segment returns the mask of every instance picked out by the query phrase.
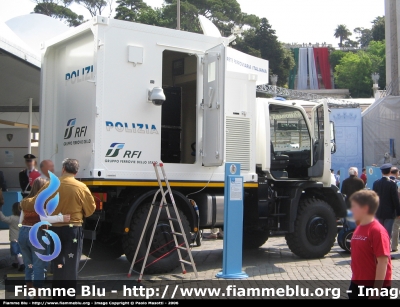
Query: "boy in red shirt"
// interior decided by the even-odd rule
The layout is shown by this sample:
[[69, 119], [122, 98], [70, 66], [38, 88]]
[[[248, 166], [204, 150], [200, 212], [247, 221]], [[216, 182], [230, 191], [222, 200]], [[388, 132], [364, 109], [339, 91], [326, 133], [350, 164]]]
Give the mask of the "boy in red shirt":
[[390, 253], [391, 252], [389, 235], [385, 228], [374, 218], [376, 212], [379, 205], [379, 197], [374, 191], [368, 190], [362, 190], [355, 193], [350, 197], [351, 209], [354, 218], [358, 226], [355, 230], [351, 240], [351, 259], [352, 279], [348, 294], [350, 299], [376, 299], [388, 296], [392, 278], [392, 267]]

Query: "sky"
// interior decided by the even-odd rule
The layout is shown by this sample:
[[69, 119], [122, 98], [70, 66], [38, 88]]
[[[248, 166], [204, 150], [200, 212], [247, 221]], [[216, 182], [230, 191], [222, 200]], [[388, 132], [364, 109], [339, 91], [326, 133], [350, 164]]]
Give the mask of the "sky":
[[[352, 32], [355, 27], [360, 27], [371, 28], [371, 22], [375, 17], [384, 15], [384, 0], [272, 0], [238, 0], [241, 6], [243, 12], [256, 15], [267, 18], [275, 31], [279, 40], [286, 43], [325, 43], [332, 44], [335, 48], [338, 44], [338, 39], [334, 38], [333, 33], [338, 24], [345, 24]], [[4, 21], [20, 15], [32, 13], [35, 3], [31, 0], [0, 0], [0, 20]], [[86, 17], [90, 17], [85, 8], [77, 4], [73, 4], [70, 8], [77, 13]], [[149, 6], [158, 7], [162, 5], [163, 0], [144, 0]], [[108, 16], [108, 12], [104, 15]]]

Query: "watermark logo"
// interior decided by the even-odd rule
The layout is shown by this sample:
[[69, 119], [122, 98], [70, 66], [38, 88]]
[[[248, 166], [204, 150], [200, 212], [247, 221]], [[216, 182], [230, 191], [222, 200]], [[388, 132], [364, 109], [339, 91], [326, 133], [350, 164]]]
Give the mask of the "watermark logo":
[[68, 139], [71, 138], [73, 129], [76, 123], [76, 118], [72, 118], [74, 119], [69, 119], [67, 123], [67, 127], [65, 131], [64, 138], [64, 139]]
[[[40, 216], [45, 218], [52, 214], [58, 206], [59, 200], [59, 192], [51, 199], [46, 204], [47, 199], [49, 199], [58, 189], [60, 185], [60, 181], [53, 173], [49, 171], [50, 179], [49, 185], [43, 191], [39, 193], [36, 199], [34, 207], [36, 213]], [[35, 252], [39, 259], [43, 261], [51, 261], [59, 255], [61, 251], [61, 243], [60, 239], [57, 234], [50, 230], [44, 229], [45, 232], [49, 235], [53, 242], [54, 247], [54, 251], [49, 255], [45, 255]], [[41, 245], [38, 236], [40, 227], [46, 225], [51, 226], [50, 222], [44, 221], [36, 223], [29, 232], [29, 239], [32, 245], [36, 248], [40, 250], [45, 250], [48, 248]], [[46, 245], [50, 246], [50, 240], [46, 236], [42, 236], [41, 239]], [[45, 203], [47, 208], [45, 210]]]
[[107, 157], [117, 157], [119, 153], [120, 150], [124, 148], [125, 143], [113, 143], [110, 145], [110, 149], [107, 151], [106, 156]]

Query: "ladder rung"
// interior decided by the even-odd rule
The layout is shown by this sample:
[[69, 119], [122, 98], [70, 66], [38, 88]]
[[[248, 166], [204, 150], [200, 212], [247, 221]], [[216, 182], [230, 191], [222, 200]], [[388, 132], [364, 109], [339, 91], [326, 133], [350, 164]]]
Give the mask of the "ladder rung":
[[170, 233], [173, 235], [180, 236], [184, 236], [183, 235], [182, 233], [172, 232]]
[[180, 262], [185, 264], [193, 266], [191, 265], [194, 265], [190, 262], [185, 260], [179, 260]]
[[178, 222], [178, 219], [176, 218], [168, 218], [168, 220]]
[[177, 249], [179, 249], [187, 251], [187, 248], [182, 246], [176, 246]]

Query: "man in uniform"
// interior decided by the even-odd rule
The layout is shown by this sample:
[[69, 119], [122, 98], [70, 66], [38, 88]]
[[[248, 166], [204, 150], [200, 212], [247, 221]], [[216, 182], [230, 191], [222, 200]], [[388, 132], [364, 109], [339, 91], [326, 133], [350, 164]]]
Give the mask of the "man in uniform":
[[[79, 162], [75, 159], [64, 159], [62, 166], [62, 175], [60, 178], [60, 185], [58, 190], [59, 196], [59, 203], [52, 215], [70, 215], [70, 223], [55, 223], [49, 228], [56, 233], [60, 239], [61, 245], [61, 253], [52, 261], [53, 283], [53, 288], [76, 288], [77, 284], [78, 272], [79, 265], [82, 252], [83, 238], [83, 231], [82, 227], [83, 219], [92, 215], [96, 208], [94, 199], [88, 187], [83, 183], [75, 179], [75, 175], [79, 172]], [[22, 209], [28, 211], [34, 211], [34, 205], [37, 196], [27, 199], [21, 202]], [[45, 189], [49, 184], [48, 182], [41, 190]]]
[[341, 190], [342, 194], [346, 195], [346, 202], [348, 206], [349, 209], [350, 207], [350, 203], [349, 198], [350, 200], [351, 195], [360, 190], [364, 189], [364, 182], [359, 178], [358, 177], [358, 169], [355, 167], [350, 167], [348, 173], [349, 171], [349, 178], [345, 179], [342, 183], [342, 188]]
[[[395, 219], [392, 232], [392, 245], [391, 243], [392, 248], [392, 252], [397, 252], [398, 250], [399, 237], [400, 219]], [[399, 178], [399, 169], [396, 167], [392, 167], [391, 170], [390, 179], [395, 182], [398, 188], [398, 193], [400, 199], [400, 180], [396, 178]]]
[[29, 193], [31, 189], [30, 183], [29, 180], [29, 175], [33, 172], [38, 170], [35, 169], [36, 163], [36, 158], [37, 157], [32, 154], [26, 154], [24, 157], [25, 161], [26, 169], [23, 170], [19, 172], [19, 182], [20, 184], [22, 197], [25, 198]]
[[389, 178], [392, 166], [391, 164], [384, 164], [380, 167], [382, 174], [382, 178], [375, 181], [373, 185], [373, 190], [378, 194], [379, 198], [379, 205], [378, 209], [376, 213], [376, 217], [379, 221], [385, 228], [388, 232], [390, 238], [391, 238], [394, 221], [396, 218], [400, 218], [400, 205], [398, 192], [396, 183]]

